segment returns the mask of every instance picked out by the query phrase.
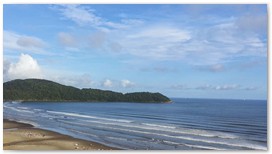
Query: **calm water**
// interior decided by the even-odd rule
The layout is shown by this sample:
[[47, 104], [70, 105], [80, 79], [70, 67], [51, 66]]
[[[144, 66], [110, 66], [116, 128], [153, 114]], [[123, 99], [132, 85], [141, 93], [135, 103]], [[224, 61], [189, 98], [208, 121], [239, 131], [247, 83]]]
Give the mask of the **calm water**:
[[108, 145], [125, 149], [153, 149], [200, 150], [204, 149], [227, 150], [234, 150], [238, 149], [243, 150], [254, 149], [263, 150], [267, 150], [267, 101], [255, 100], [227, 100], [193, 99], [171, 99], [175, 102], [172, 104], [153, 104], [131, 103], [39, 103], [32, 102], [26, 103], [4, 103], [4, 118], [30, 123], [36, 126], [36, 127], [55, 131], [75, 137], [101, 143]]

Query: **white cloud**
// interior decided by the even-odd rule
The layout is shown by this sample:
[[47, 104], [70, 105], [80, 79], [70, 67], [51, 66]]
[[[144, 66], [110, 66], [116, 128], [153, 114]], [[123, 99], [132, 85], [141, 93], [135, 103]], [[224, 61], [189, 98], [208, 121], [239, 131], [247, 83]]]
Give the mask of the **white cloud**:
[[77, 44], [76, 40], [71, 34], [63, 32], [59, 32], [58, 35], [58, 39], [61, 44], [65, 46], [72, 47], [73, 47]]
[[230, 22], [225, 23], [222, 23], [205, 28], [196, 31], [192, 37], [191, 41], [184, 43], [180, 46], [179, 45], [179, 50], [183, 51], [185, 56], [180, 59], [191, 65], [196, 65], [219, 66], [217, 67], [211, 68], [211, 72], [213, 69], [216, 73], [216, 70], [223, 70], [223, 67], [219, 67], [220, 65], [223, 66], [222, 63], [226, 63], [231, 62], [236, 59], [240, 57], [245, 57], [266, 58], [266, 54], [267, 48], [265, 41], [260, 39], [257, 35], [253, 33], [241, 32], [237, 26], [234, 21]]
[[201, 90], [221, 90], [219, 91], [224, 90], [243, 90], [246, 89], [241, 86], [242, 85], [235, 84], [231, 84], [217, 85], [213, 85], [208, 84], [200, 86], [199, 86], [194, 89]]
[[41, 68], [40, 67], [37, 61], [29, 55], [27, 54], [21, 54], [17, 63], [12, 63], [5, 60], [4, 65], [4, 81], [6, 81], [16, 79], [37, 78], [41, 78], [43, 77]]
[[16, 50], [28, 52], [43, 54], [49, 54], [44, 50], [46, 46], [47, 46], [45, 42], [39, 38], [32, 36], [22, 35], [9, 31], [5, 31], [4, 29], [3, 46], [5, 51], [8, 50]]
[[68, 19], [69, 19], [75, 22], [79, 25], [83, 26], [88, 25], [93, 26], [97, 26], [101, 24], [101, 18], [97, 16], [94, 14], [94, 10], [84, 7], [83, 7], [79, 5], [74, 5], [68, 4], [70, 5], [60, 5], [56, 6], [56, 5], [52, 7], [53, 9], [58, 10], [60, 11], [62, 15]]
[[135, 86], [135, 83], [132, 82], [128, 80], [121, 80], [121, 86], [125, 88], [127, 88]]
[[231, 90], [239, 88], [240, 86], [236, 84], [233, 84], [229, 85], [217, 86], [216, 85], [215, 90]]
[[111, 27], [112, 28], [117, 29], [121, 29], [128, 28], [128, 25], [122, 24], [123, 23], [118, 23], [107, 21], [105, 22], [103, 22], [103, 26]]
[[111, 80], [107, 79], [103, 82], [102, 86], [103, 84], [103, 87], [109, 88], [113, 86], [113, 82]]
[[179, 90], [202, 90], [206, 91], [207, 90], [220, 91], [237, 90], [247, 90], [245, 91], [254, 90], [258, 90], [259, 87], [253, 86], [245, 86], [237, 84], [230, 84], [216, 85], [208, 84], [196, 86], [196, 87], [184, 85], [185, 84], [176, 84], [174, 85], [173, 85], [169, 87], [170, 89]]
[[107, 38], [106, 33], [101, 31], [97, 31], [97, 32], [91, 34], [89, 37], [88, 43], [89, 47], [94, 48], [103, 48], [107, 40]]
[[91, 80], [91, 76], [89, 74], [75, 75], [70, 75], [73, 73], [62, 72], [64, 71], [59, 70], [52, 72], [54, 70], [49, 70], [41, 69], [40, 65], [38, 63], [34, 58], [27, 54], [21, 54], [19, 58], [18, 62], [14, 63], [7, 60], [4, 60], [3, 74], [4, 80], [5, 81], [7, 81], [17, 79], [37, 78], [41, 78], [57, 82], [65, 85], [72, 86], [80, 88], [90, 88], [95, 83]]
[[234, 19], [232, 20], [227, 20], [210, 26], [204, 27], [201, 29], [197, 28], [193, 29], [188, 27], [172, 26], [162, 24], [158, 26], [153, 25], [147, 26], [139, 30], [132, 30], [124, 34], [120, 33], [119, 43], [123, 48], [123, 53], [128, 53], [136, 58], [143, 58], [151, 60], [179, 60], [190, 65], [205, 65], [210, 66], [210, 71], [217, 72], [224, 70], [222, 63], [232, 62], [234, 60], [240, 57], [252, 57], [265, 58], [267, 49], [266, 41], [261, 39], [256, 33], [241, 31]]
[[189, 40], [191, 37], [189, 33], [187, 31], [172, 27], [162, 26], [151, 26], [153, 27], [148, 27], [148, 28], [141, 31], [135, 34], [132, 34], [127, 37], [129, 38], [133, 38], [148, 39], [152, 38], [157, 39], [161, 39], [166, 38], [166, 41], [171, 42], [183, 42]]
[[210, 68], [210, 71], [216, 72], [220, 72], [224, 70], [225, 69], [223, 65], [221, 64], [214, 64], [216, 65], [212, 65]]
[[225, 70], [225, 69], [224, 65], [220, 64], [215, 64], [213, 65], [195, 65], [194, 68], [195, 68], [202, 71], [215, 72], [221, 72]]
[[91, 80], [91, 76], [89, 74], [75, 75], [71, 75], [69, 72], [69, 74], [57, 72], [49, 75], [49, 73], [46, 78], [49, 80], [50, 80], [69, 86], [73, 86], [79, 88], [91, 88], [93, 86], [94, 82], [94, 81]]
[[[238, 27], [238, 25], [234, 22], [230, 23], [224, 23], [213, 26], [207, 29], [207, 31], [204, 31], [204, 38], [210, 45], [214, 45], [216, 50], [213, 52], [218, 52], [224, 54], [223, 57], [226, 58], [234, 56], [241, 56], [251, 55], [253, 54], [257, 56], [265, 56], [264, 52], [262, 51], [266, 51], [266, 46], [264, 42], [259, 38], [257, 34], [250, 32], [241, 31]], [[253, 48], [253, 50], [249, 52], [250, 51], [247, 50], [251, 48]]]
[[59, 42], [65, 50], [70, 51], [85, 51], [80, 49], [87, 49], [85, 48], [92, 49], [97, 49], [94, 51], [102, 51], [106, 52], [109, 51], [118, 52], [122, 50], [122, 46], [117, 42], [113, 41], [109, 38], [109, 33], [107, 33], [103, 31], [98, 30], [91, 33], [87, 33], [86, 35], [75, 36], [69, 33], [65, 32], [59, 32], [57, 35], [58, 40]]
[[236, 24], [233, 22], [228, 21], [228, 22], [219, 24], [201, 29], [197, 29], [193, 30], [188, 28], [184, 28], [166, 25], [157, 26], [153, 25], [145, 27], [139, 30], [132, 30], [126, 33], [121, 33], [117, 39], [122, 47], [122, 53], [132, 55], [136, 58], [143, 58], [151, 60], [182, 60], [182, 62], [191, 65], [207, 65], [207, 66], [211, 72], [217, 72], [225, 70], [222, 64], [223, 63], [229, 62], [236, 58], [243, 56], [249, 56], [266, 57], [266, 43], [256, 36], [248, 33], [244, 34], [240, 34]]
[[75, 52], [80, 51], [80, 46], [78, 42], [77, 38], [74, 38], [76, 37], [72, 35], [72, 34], [64, 32], [59, 32], [57, 35], [59, 43], [61, 44], [66, 51], [71, 51]]
[[241, 32], [248, 32], [252, 33], [253, 32], [259, 34], [266, 34], [267, 32], [267, 26], [268, 26], [267, 22], [268, 18], [267, 14], [261, 14], [263, 15], [258, 14], [254, 14], [250, 13], [252, 14], [247, 14], [238, 18], [236, 22], [236, 23], [238, 27]]
[[59, 11], [62, 15], [64, 17], [67, 19], [71, 20], [78, 24], [80, 26], [88, 26], [96, 28], [103, 31], [109, 31], [109, 27], [111, 29], [122, 29], [129, 28], [135, 26], [140, 25], [144, 22], [143, 21], [139, 19], [123, 19], [119, 22], [108, 21], [107, 19], [101, 17], [95, 13], [95, 10], [89, 8], [89, 7], [82, 5], [74, 5], [68, 4], [70, 5], [54, 5], [50, 7], [54, 10], [55, 10]]
[[8, 72], [11, 62], [5, 59], [3, 59], [3, 73], [5, 76]]
[[123, 51], [127, 52], [132, 55], [149, 59], [158, 60], [169, 60], [178, 59], [185, 56], [183, 50], [181, 50], [180, 46], [187, 41], [191, 39], [191, 35], [189, 31], [176, 28], [172, 26], [150, 26], [145, 28], [138, 31], [134, 31], [130, 34], [126, 34], [126, 36], [120, 36], [119, 44], [124, 48]]
[[[188, 19], [188, 23], [192, 22], [193, 24], [189, 26], [185, 24], [182, 26], [177, 23], [171, 22], [167, 23], [161, 23], [157, 22], [156, 24], [139, 19], [131, 19], [128, 14], [119, 14], [120, 20], [111, 21], [98, 15], [97, 12], [84, 5], [54, 5], [54, 9], [59, 11], [65, 18], [73, 21], [81, 26], [90, 26], [101, 31], [97, 32], [89, 36], [85, 42], [89, 47], [98, 49], [102, 51], [112, 51], [118, 54], [130, 55], [128, 60], [136, 60], [143, 59], [146, 61], [171, 61], [175, 60], [193, 66], [203, 65], [199, 70], [206, 70], [212, 72], [218, 72], [226, 70], [223, 64], [239, 59], [239, 57], [249, 57], [266, 58], [267, 45], [266, 40], [261, 38], [259, 34], [261, 30], [267, 26], [267, 20], [266, 16], [254, 15], [251, 14], [239, 17], [234, 17], [218, 18], [206, 15], [202, 16], [200, 22], [209, 24], [200, 27], [194, 27], [196, 23]], [[252, 23], [257, 16], [261, 16], [255, 23]], [[212, 8], [208, 7], [199, 12], [208, 10]], [[202, 9], [197, 6], [193, 10], [197, 10]], [[207, 22], [201, 20], [207, 17]]]
[[118, 42], [110, 42], [112, 43], [108, 43], [110, 44], [108, 45], [111, 51], [116, 52], [121, 52], [123, 48]]
[[256, 90], [260, 87], [253, 86], [249, 86], [251, 87], [246, 87], [242, 89], [244, 90]]
[[26, 36], [22, 36], [18, 38], [17, 43], [19, 46], [26, 47], [34, 47], [41, 48], [45, 46], [45, 43], [40, 39], [34, 37]]

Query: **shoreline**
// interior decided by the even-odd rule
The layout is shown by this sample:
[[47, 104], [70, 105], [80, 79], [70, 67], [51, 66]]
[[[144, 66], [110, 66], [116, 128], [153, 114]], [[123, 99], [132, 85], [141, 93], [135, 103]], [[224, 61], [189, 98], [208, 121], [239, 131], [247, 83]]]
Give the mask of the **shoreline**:
[[90, 141], [79, 139], [66, 135], [51, 131], [37, 128], [30, 124], [13, 121], [7, 119], [3, 119], [3, 150], [122, 150], [117, 148], [111, 147], [98, 143]]

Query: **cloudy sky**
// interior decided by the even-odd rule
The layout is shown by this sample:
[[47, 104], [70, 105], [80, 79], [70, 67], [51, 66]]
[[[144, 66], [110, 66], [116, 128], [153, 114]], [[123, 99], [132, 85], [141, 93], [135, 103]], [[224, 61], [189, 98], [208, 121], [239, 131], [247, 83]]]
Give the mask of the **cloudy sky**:
[[266, 99], [267, 95], [267, 5], [261, 5], [12, 5], [3, 6], [3, 32], [4, 36], [3, 40], [4, 54], [3, 73], [4, 81], [29, 78], [41, 78], [55, 81], [66, 85], [70, 85], [82, 88], [95, 88], [125, 92], [141, 91], [160, 92], [170, 97], [203, 98], [228, 98], [251, 99]]

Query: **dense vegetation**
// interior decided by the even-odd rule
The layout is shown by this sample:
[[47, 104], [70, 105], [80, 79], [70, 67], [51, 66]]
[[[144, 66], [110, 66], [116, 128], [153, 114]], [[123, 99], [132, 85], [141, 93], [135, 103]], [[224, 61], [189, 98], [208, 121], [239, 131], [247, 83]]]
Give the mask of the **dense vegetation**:
[[31, 79], [19, 80], [20, 79], [7, 82], [3, 83], [3, 93], [4, 101], [63, 101], [73, 101], [96, 102], [169, 102], [170, 100], [169, 98], [159, 93], [142, 92], [128, 93], [125, 94], [117, 92], [95, 89], [79, 89], [71, 86], [67, 86], [54, 82], [46, 80], [38, 79]]

